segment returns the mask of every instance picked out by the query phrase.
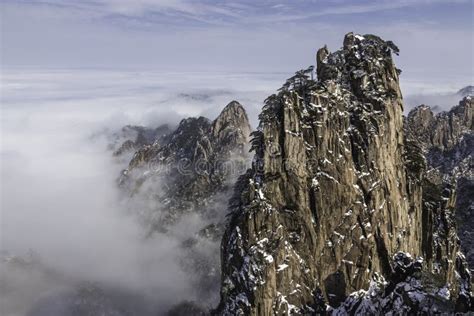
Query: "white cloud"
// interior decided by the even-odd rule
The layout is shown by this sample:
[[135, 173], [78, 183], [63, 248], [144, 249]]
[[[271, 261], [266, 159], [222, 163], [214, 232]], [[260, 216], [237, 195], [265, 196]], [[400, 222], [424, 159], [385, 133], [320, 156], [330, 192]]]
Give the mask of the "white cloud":
[[[112, 15], [137, 18], [141, 17], [145, 23], [150, 22], [160, 23], [164, 17], [174, 17], [178, 23], [188, 20], [201, 22], [207, 24], [223, 25], [252, 23], [261, 25], [270, 22], [289, 22], [323, 16], [340, 15], [353, 15], [420, 6], [427, 6], [441, 4], [462, 4], [469, 3], [469, 0], [406, 0], [360, 1], [355, 3], [351, 1], [304, 1], [300, 2], [290, 1], [282, 1], [276, 4], [271, 1], [245, 1], [238, 3], [231, 1], [216, 1], [202, 0], [196, 1], [184, 0], [94, 0], [83, 2], [68, 0], [43, 0], [34, 2], [17, 2], [20, 6], [53, 7], [74, 10], [85, 11], [93, 15], [100, 15], [106, 17]], [[166, 19], [167, 23], [173, 23], [172, 19]], [[14, 0], [6, 3], [15, 4]]]
[[[76, 7], [61, 7], [57, 0], [58, 6], [32, 5], [5, 2], [2, 11], [2, 21], [6, 27], [2, 28], [2, 64], [7, 65], [33, 65], [59, 67], [90, 67], [158, 69], [184, 71], [213, 71], [217, 70], [238, 71], [284, 71], [289, 73], [314, 63], [314, 52], [326, 43], [333, 51], [341, 46], [343, 35], [349, 31], [372, 33], [393, 41], [401, 47], [401, 54], [397, 61], [402, 70], [422, 72], [438, 69], [442, 74], [454, 74], [465, 72], [472, 60], [472, 33], [470, 21], [465, 27], [462, 17], [458, 19], [460, 24], [446, 24], [429, 15], [413, 20], [403, 17], [389, 17], [380, 21], [368, 19], [366, 23], [351, 24], [351, 18], [333, 19], [312, 18], [304, 20], [304, 16], [328, 12], [363, 11], [381, 9], [385, 6], [401, 6], [412, 5], [411, 1], [372, 2], [358, 5], [359, 9], [350, 8], [355, 5], [347, 2], [333, 2], [332, 7], [324, 6], [319, 10], [285, 9], [279, 7], [268, 12], [261, 12], [265, 6], [247, 2], [237, 5], [225, 2], [221, 5], [213, 5], [206, 2], [187, 3], [180, 1], [161, 2], [149, 1], [138, 2], [121, 0], [121, 1], [74, 2]], [[193, 20], [209, 20], [218, 25], [195, 25], [189, 22], [191, 15]], [[229, 15], [210, 12], [219, 9], [229, 10]], [[142, 14], [155, 10], [164, 14]], [[428, 5], [434, 1], [414, 1]], [[111, 12], [125, 11], [127, 16]], [[247, 12], [256, 7], [256, 13]]]
[[[108, 138], [99, 135], [107, 135], [127, 124], [144, 124], [152, 127], [167, 122], [175, 123], [184, 116], [204, 114], [213, 119], [228, 102], [236, 98], [252, 113], [254, 121], [263, 99], [280, 84], [280, 79], [268, 75], [208, 73], [177, 73], [89, 70], [30, 70], [22, 69], [2, 71], [2, 112], [0, 124], [2, 133], [0, 174], [1, 178], [1, 250], [8, 249], [14, 254], [26, 254], [30, 248], [38, 253], [44, 264], [62, 277], [58, 279], [40, 273], [27, 280], [0, 265], [0, 283], [9, 275], [8, 285], [16, 291], [14, 296], [8, 296], [3, 292], [0, 304], [21, 312], [44, 296], [51, 298], [55, 292], [68, 291], [78, 281], [92, 281], [108, 287], [119, 288], [129, 295], [143, 296], [152, 308], [165, 310], [180, 300], [198, 298], [194, 284], [195, 273], [184, 272], [178, 263], [183, 259], [182, 241], [194, 235], [204, 224], [200, 218], [188, 218], [186, 223], [171, 230], [169, 234], [157, 234], [155, 238], [144, 239], [146, 232], [128, 212], [130, 208], [137, 213], [143, 206], [135, 200], [126, 202], [114, 183], [124, 165], [114, 160], [111, 151], [107, 151]], [[218, 251], [220, 245], [216, 242], [196, 249], [204, 255], [209, 251]], [[213, 297], [201, 298], [201, 303], [215, 303], [218, 294], [215, 290]]]

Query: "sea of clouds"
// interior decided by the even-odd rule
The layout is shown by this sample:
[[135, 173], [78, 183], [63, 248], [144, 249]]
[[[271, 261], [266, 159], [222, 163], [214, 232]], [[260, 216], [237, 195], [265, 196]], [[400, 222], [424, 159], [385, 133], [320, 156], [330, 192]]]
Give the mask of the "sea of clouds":
[[[1, 294], [2, 315], [23, 315], [39, 304], [81, 282], [98, 282], [103, 287], [111, 287], [143, 296], [154, 303], [149, 312], [164, 311], [184, 298], [192, 299], [194, 293], [188, 277], [176, 263], [182, 255], [179, 243], [188, 236], [182, 233], [200, 225], [199, 219], [189, 222], [166, 235], [162, 234], [153, 238], [145, 238], [144, 230], [130, 213], [130, 205], [124, 208], [123, 197], [115, 182], [126, 162], [113, 158], [109, 147], [111, 136], [126, 124], [156, 127], [165, 123], [175, 125], [184, 117], [201, 115], [214, 119], [227, 103], [235, 99], [244, 104], [255, 125], [261, 103], [269, 93], [276, 89], [285, 76], [281, 74], [177, 73], [88, 70], [37, 70], [14, 69], [2, 72], [1, 159], [1, 248], [3, 257], [20, 256], [28, 262], [31, 253], [35, 253], [35, 258], [54, 273], [34, 271], [34, 276], [23, 277], [25, 270], [14, 271], [2, 262], [0, 278], [6, 285]], [[59, 307], [42, 313], [61, 313]]]

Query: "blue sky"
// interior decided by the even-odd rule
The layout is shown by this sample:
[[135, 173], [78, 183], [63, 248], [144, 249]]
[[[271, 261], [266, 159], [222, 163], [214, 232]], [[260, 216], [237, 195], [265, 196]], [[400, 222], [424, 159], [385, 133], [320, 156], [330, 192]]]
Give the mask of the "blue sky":
[[62, 0], [1, 0], [2, 26], [2, 66], [11, 66], [156, 69], [183, 71], [241, 71], [290, 72], [314, 63], [314, 52], [326, 43], [332, 51], [341, 47], [344, 34], [350, 31], [361, 33], [373, 33], [394, 41], [402, 49], [397, 63], [403, 70], [416, 76], [460, 76], [472, 80], [473, 56], [473, 0], [383, 0], [379, 1], [313, 0], [276, 1], [264, 0], [245, 1], [185, 0], [88, 0], [84, 1]]

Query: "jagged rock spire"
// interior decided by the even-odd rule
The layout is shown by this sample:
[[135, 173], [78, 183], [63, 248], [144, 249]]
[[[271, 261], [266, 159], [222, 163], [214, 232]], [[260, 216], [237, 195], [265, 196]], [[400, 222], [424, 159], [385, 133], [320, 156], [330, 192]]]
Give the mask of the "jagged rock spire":
[[246, 112], [242, 105], [238, 102], [234, 100], [229, 103], [222, 111], [212, 124], [212, 128], [213, 136], [223, 141], [227, 137], [229, 136], [229, 131], [238, 133], [234, 136], [238, 138], [233, 141], [243, 144], [247, 144], [249, 140], [249, 136], [251, 132], [251, 129], [248, 117]]
[[[349, 33], [345, 39], [343, 49], [330, 54], [326, 47], [317, 52], [318, 82], [306, 81], [299, 85], [290, 85], [268, 98], [261, 114], [258, 131], [253, 134], [252, 147], [256, 153], [253, 167], [239, 180], [231, 206], [231, 213], [222, 244], [222, 298], [218, 310], [220, 314], [258, 315], [309, 314], [321, 309], [321, 298], [335, 308], [353, 291], [368, 288], [372, 279], [378, 276], [396, 282], [397, 273], [392, 259], [398, 252], [409, 253], [414, 257], [423, 255], [422, 190], [420, 179], [406, 169], [405, 142], [403, 132], [403, 106], [398, 77], [400, 72], [394, 65], [391, 52], [398, 53], [398, 49], [391, 41], [385, 41], [374, 35], [358, 35]], [[447, 282], [452, 280], [457, 249], [454, 244], [445, 258], [451, 262], [439, 269], [440, 278]]]
[[328, 61], [326, 59], [329, 54], [329, 51], [326, 45], [325, 46], [321, 48], [317, 51], [316, 58], [316, 69], [318, 78], [321, 78], [322, 74], [321, 73], [322, 69], [322, 65]]
[[[222, 174], [218, 168], [236, 158], [244, 159], [248, 152], [248, 143], [251, 130], [246, 112], [242, 105], [236, 101], [232, 101], [226, 106], [215, 120], [211, 121], [204, 117], [196, 117], [186, 118], [181, 121], [175, 131], [165, 136], [151, 145], [144, 146], [137, 151], [121, 179], [121, 183], [130, 187], [131, 194], [135, 194], [147, 181], [152, 182], [154, 178], [159, 178], [161, 188], [152, 194], [166, 203], [167, 215], [161, 217], [160, 221], [166, 223], [172, 222], [181, 216], [183, 212], [193, 209], [204, 209], [196, 206], [223, 190], [227, 190], [233, 176], [237, 178], [238, 174]], [[162, 196], [158, 197], [160, 191]], [[210, 207], [204, 210], [208, 211]], [[162, 223], [156, 224], [162, 226]]]

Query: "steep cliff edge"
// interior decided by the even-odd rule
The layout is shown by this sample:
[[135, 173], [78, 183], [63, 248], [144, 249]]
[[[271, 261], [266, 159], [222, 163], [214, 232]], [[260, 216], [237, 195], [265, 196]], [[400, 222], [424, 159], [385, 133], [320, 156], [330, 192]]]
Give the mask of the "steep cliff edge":
[[[457, 221], [458, 234], [460, 239], [462, 248], [472, 270], [474, 266], [474, 174], [473, 168], [474, 142], [473, 121], [474, 103], [471, 96], [466, 96], [454, 107], [450, 111], [434, 114], [429, 106], [423, 105], [416, 107], [408, 114], [405, 124], [407, 139], [416, 143], [420, 148], [426, 158], [427, 170], [427, 178], [432, 186], [441, 191], [455, 188], [456, 194], [456, 199], [453, 203], [451, 218]], [[461, 90], [471, 94], [472, 87], [467, 87]]]
[[[350, 33], [344, 38], [344, 48], [331, 54], [325, 46], [317, 52], [317, 82], [309, 78], [312, 69], [301, 71], [287, 81], [278, 94], [270, 96], [266, 101], [260, 116], [260, 124], [251, 141], [255, 156], [252, 167], [237, 183], [226, 230], [222, 243], [222, 279], [221, 302], [216, 313], [227, 315], [266, 315], [303, 314], [326, 311], [326, 303], [335, 308], [347, 300], [355, 304], [351, 308], [342, 306], [340, 312], [355, 312], [368, 292], [356, 299], [350, 293], [368, 288], [376, 280], [388, 285], [379, 298], [390, 300], [390, 295], [411, 276], [413, 265], [424, 271], [428, 279], [436, 277], [441, 285], [449, 286], [452, 300], [469, 291], [469, 274], [463, 267], [462, 257], [450, 229], [449, 236], [436, 234], [437, 241], [433, 241], [433, 230], [440, 226], [427, 221], [428, 217], [437, 219], [433, 212], [440, 215], [454, 199], [444, 197], [433, 208], [423, 209], [424, 195], [422, 184], [425, 177], [424, 160], [417, 148], [406, 144], [403, 128], [403, 106], [398, 77], [400, 72], [394, 65], [391, 54], [399, 50], [393, 43], [372, 35], [361, 36]], [[422, 266], [420, 256], [426, 257], [435, 242], [444, 246], [441, 252], [442, 265], [432, 259]], [[419, 164], [409, 157], [422, 157]]]

